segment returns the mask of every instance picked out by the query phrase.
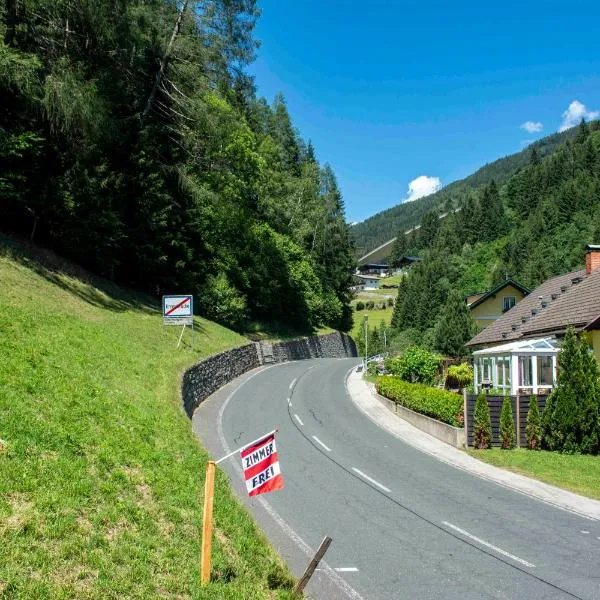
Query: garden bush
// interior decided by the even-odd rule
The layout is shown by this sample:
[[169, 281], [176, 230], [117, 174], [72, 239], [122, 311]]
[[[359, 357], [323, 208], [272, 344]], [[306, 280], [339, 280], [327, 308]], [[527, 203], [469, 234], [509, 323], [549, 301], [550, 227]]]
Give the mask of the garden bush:
[[441, 357], [439, 355], [417, 346], [413, 346], [404, 351], [401, 356], [388, 359], [385, 365], [387, 370], [394, 375], [398, 376], [405, 381], [412, 383], [420, 383], [428, 385], [434, 384], [439, 375], [439, 370]]
[[492, 437], [490, 412], [486, 396], [482, 391], [478, 396], [475, 405], [473, 423], [473, 446], [477, 449], [489, 449], [491, 446]]
[[375, 304], [374, 301], [371, 300], [366, 302], [366, 306], [367, 310], [372, 310], [375, 308]]
[[407, 382], [398, 377], [388, 376], [377, 379], [376, 388], [378, 393], [409, 409], [457, 427], [462, 425], [463, 421], [462, 412], [463, 407], [462, 397], [457, 394], [448, 391], [430, 387], [422, 384], [416, 384]]
[[365, 309], [365, 303], [361, 301], [358, 301], [356, 305], [356, 311], [360, 311]]
[[530, 399], [530, 404], [527, 416], [526, 427], [525, 434], [526, 432], [527, 448], [534, 450], [540, 450], [541, 445], [542, 433], [541, 422], [537, 397], [532, 395]]
[[507, 396], [503, 401], [500, 416], [500, 425], [499, 427], [500, 431], [501, 449], [512, 449], [515, 444], [515, 430], [513, 418], [511, 398]]
[[452, 365], [448, 368], [447, 377], [447, 383], [455, 384], [461, 389], [470, 384], [473, 380], [473, 370], [466, 362], [459, 365]]

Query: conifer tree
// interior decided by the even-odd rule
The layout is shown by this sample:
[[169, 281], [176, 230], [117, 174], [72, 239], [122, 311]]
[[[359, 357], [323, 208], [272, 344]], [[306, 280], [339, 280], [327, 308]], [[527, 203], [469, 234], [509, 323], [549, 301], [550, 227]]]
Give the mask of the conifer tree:
[[442, 354], [448, 356], [462, 356], [467, 353], [465, 345], [473, 335], [474, 327], [472, 317], [464, 299], [460, 293], [456, 290], [452, 290], [448, 296], [437, 321], [434, 331], [434, 341], [435, 349]]
[[480, 392], [475, 403], [473, 421], [473, 445], [475, 449], [487, 449], [491, 447], [492, 437], [491, 420], [489, 408], [486, 396], [484, 392]]
[[500, 417], [499, 429], [502, 449], [513, 449], [515, 442], [515, 430], [513, 418], [511, 398], [507, 396], [503, 400]]
[[527, 447], [532, 450], [540, 450], [542, 437], [542, 432], [540, 416], [537, 396], [533, 395], [530, 399], [530, 403], [527, 417], [525, 434], [526, 432]]
[[402, 258], [406, 255], [408, 246], [407, 243], [407, 236], [403, 230], [399, 230], [396, 235], [396, 239], [393, 245], [389, 260], [390, 267], [398, 267]]

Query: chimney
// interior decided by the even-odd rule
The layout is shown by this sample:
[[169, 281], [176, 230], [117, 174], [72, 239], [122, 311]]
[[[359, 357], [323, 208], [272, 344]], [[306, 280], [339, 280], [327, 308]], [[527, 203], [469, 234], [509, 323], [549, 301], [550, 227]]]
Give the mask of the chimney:
[[586, 248], [586, 274], [588, 275], [600, 268], [600, 245], [595, 245], [589, 244]]

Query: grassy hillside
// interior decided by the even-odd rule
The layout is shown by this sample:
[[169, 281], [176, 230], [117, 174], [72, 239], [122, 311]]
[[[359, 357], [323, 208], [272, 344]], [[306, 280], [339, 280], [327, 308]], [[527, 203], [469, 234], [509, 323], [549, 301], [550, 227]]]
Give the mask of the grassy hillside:
[[121, 598], [289, 598], [289, 590], [268, 588], [289, 580], [290, 575], [258, 531], [250, 517], [233, 496], [225, 477], [218, 472], [215, 510], [216, 536], [213, 556], [216, 580], [205, 588], [199, 588], [199, 534], [204, 470], [207, 454], [196, 441], [179, 402], [179, 377], [184, 368], [203, 356], [243, 343], [245, 338], [205, 320], [197, 319], [196, 351], [191, 350], [188, 337], [183, 349], [175, 350], [179, 328], [163, 327], [158, 308], [150, 298], [130, 294], [99, 280], [78, 278], [60, 271], [54, 257], [40, 253], [32, 259], [31, 250], [0, 235], [0, 481], [0, 599]]
[[458, 197], [489, 183], [493, 179], [499, 185], [503, 183], [514, 173], [529, 163], [532, 148], [535, 148], [540, 158], [550, 155], [562, 144], [576, 135], [577, 131], [576, 127], [563, 132], [554, 134], [537, 141], [522, 151], [499, 159], [484, 166], [471, 175], [461, 180], [451, 183], [435, 194], [411, 202], [398, 205], [376, 214], [351, 228], [352, 237], [355, 243], [357, 256], [361, 256], [394, 237], [399, 230], [407, 230], [419, 224], [424, 214], [435, 208], [443, 209], [448, 202], [452, 202]]

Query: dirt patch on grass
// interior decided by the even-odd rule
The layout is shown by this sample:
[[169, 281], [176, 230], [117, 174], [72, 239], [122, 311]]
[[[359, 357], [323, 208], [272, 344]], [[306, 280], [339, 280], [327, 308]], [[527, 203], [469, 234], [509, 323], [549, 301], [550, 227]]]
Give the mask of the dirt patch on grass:
[[17, 531], [22, 530], [28, 522], [32, 519], [34, 512], [34, 507], [33, 503], [28, 501], [24, 494], [12, 494], [7, 497], [6, 500], [11, 510], [11, 514], [0, 522], [0, 537], [10, 530]]
[[9, 445], [8, 442], [2, 439], [0, 439], [0, 455], [1, 455], [7, 452], [8, 450]]

